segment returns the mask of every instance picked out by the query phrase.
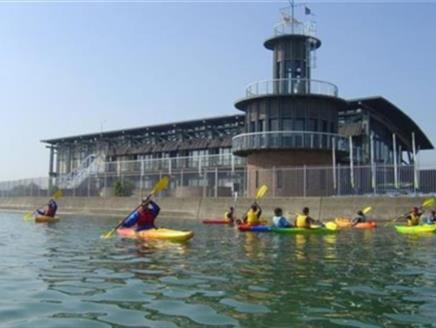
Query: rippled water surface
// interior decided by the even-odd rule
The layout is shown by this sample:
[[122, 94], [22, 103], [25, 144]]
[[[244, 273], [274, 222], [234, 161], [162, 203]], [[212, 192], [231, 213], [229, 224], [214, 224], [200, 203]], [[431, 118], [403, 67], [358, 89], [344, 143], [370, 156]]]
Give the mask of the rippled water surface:
[[54, 225], [25, 223], [20, 214], [0, 213], [0, 296], [0, 327], [7, 327], [286, 327], [361, 327], [436, 326], [436, 235], [412, 236], [398, 235], [390, 228], [373, 231], [343, 231], [336, 235], [288, 236], [269, 233], [260, 234], [240, 233], [231, 227], [200, 225], [193, 221], [158, 219], [161, 226], [195, 231], [194, 239], [184, 245], [165, 242], [144, 244], [115, 237], [108, 240], [99, 239], [100, 234], [116, 223], [115, 219], [71, 216]]

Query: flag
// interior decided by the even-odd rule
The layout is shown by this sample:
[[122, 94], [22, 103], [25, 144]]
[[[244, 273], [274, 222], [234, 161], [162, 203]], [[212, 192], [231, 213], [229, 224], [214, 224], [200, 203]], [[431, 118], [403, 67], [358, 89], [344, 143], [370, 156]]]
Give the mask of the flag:
[[311, 9], [309, 7], [305, 6], [305, 15], [313, 15]]

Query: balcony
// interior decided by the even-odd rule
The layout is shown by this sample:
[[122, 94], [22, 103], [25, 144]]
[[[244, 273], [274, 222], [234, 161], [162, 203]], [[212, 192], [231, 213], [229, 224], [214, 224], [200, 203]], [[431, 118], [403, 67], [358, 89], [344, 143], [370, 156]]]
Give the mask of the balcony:
[[319, 80], [301, 79], [276, 79], [272, 80], [267, 80], [259, 81], [249, 84], [246, 89], [246, 98], [250, 98], [262, 96], [287, 95], [320, 95], [334, 97], [338, 97], [338, 87], [331, 83]]
[[284, 149], [291, 150], [297, 149], [331, 151], [334, 146], [337, 152], [349, 152], [349, 147], [348, 138], [338, 134], [306, 131], [269, 131], [267, 132], [260, 132], [241, 134], [233, 137], [233, 143], [232, 145], [234, 154], [241, 155], [261, 150], [280, 150]]

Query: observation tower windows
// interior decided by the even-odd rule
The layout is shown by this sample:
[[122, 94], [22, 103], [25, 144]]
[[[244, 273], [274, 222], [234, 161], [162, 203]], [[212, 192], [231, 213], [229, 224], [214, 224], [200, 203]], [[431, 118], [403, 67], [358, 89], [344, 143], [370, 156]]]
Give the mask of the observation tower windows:
[[279, 129], [279, 120], [277, 119], [270, 119], [269, 130], [270, 131], [278, 131]]
[[287, 131], [289, 131], [293, 130], [293, 124], [292, 119], [286, 118], [282, 120], [282, 130]]

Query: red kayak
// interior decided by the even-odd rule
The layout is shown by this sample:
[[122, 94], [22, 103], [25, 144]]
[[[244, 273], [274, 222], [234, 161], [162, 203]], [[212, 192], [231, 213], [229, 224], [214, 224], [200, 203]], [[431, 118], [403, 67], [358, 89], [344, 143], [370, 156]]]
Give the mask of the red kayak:
[[376, 228], [377, 226], [376, 222], [372, 221], [367, 221], [369, 222], [364, 222], [358, 223], [352, 228], [367, 229]]
[[207, 219], [202, 221], [203, 224], [231, 224], [231, 222], [223, 219]]

